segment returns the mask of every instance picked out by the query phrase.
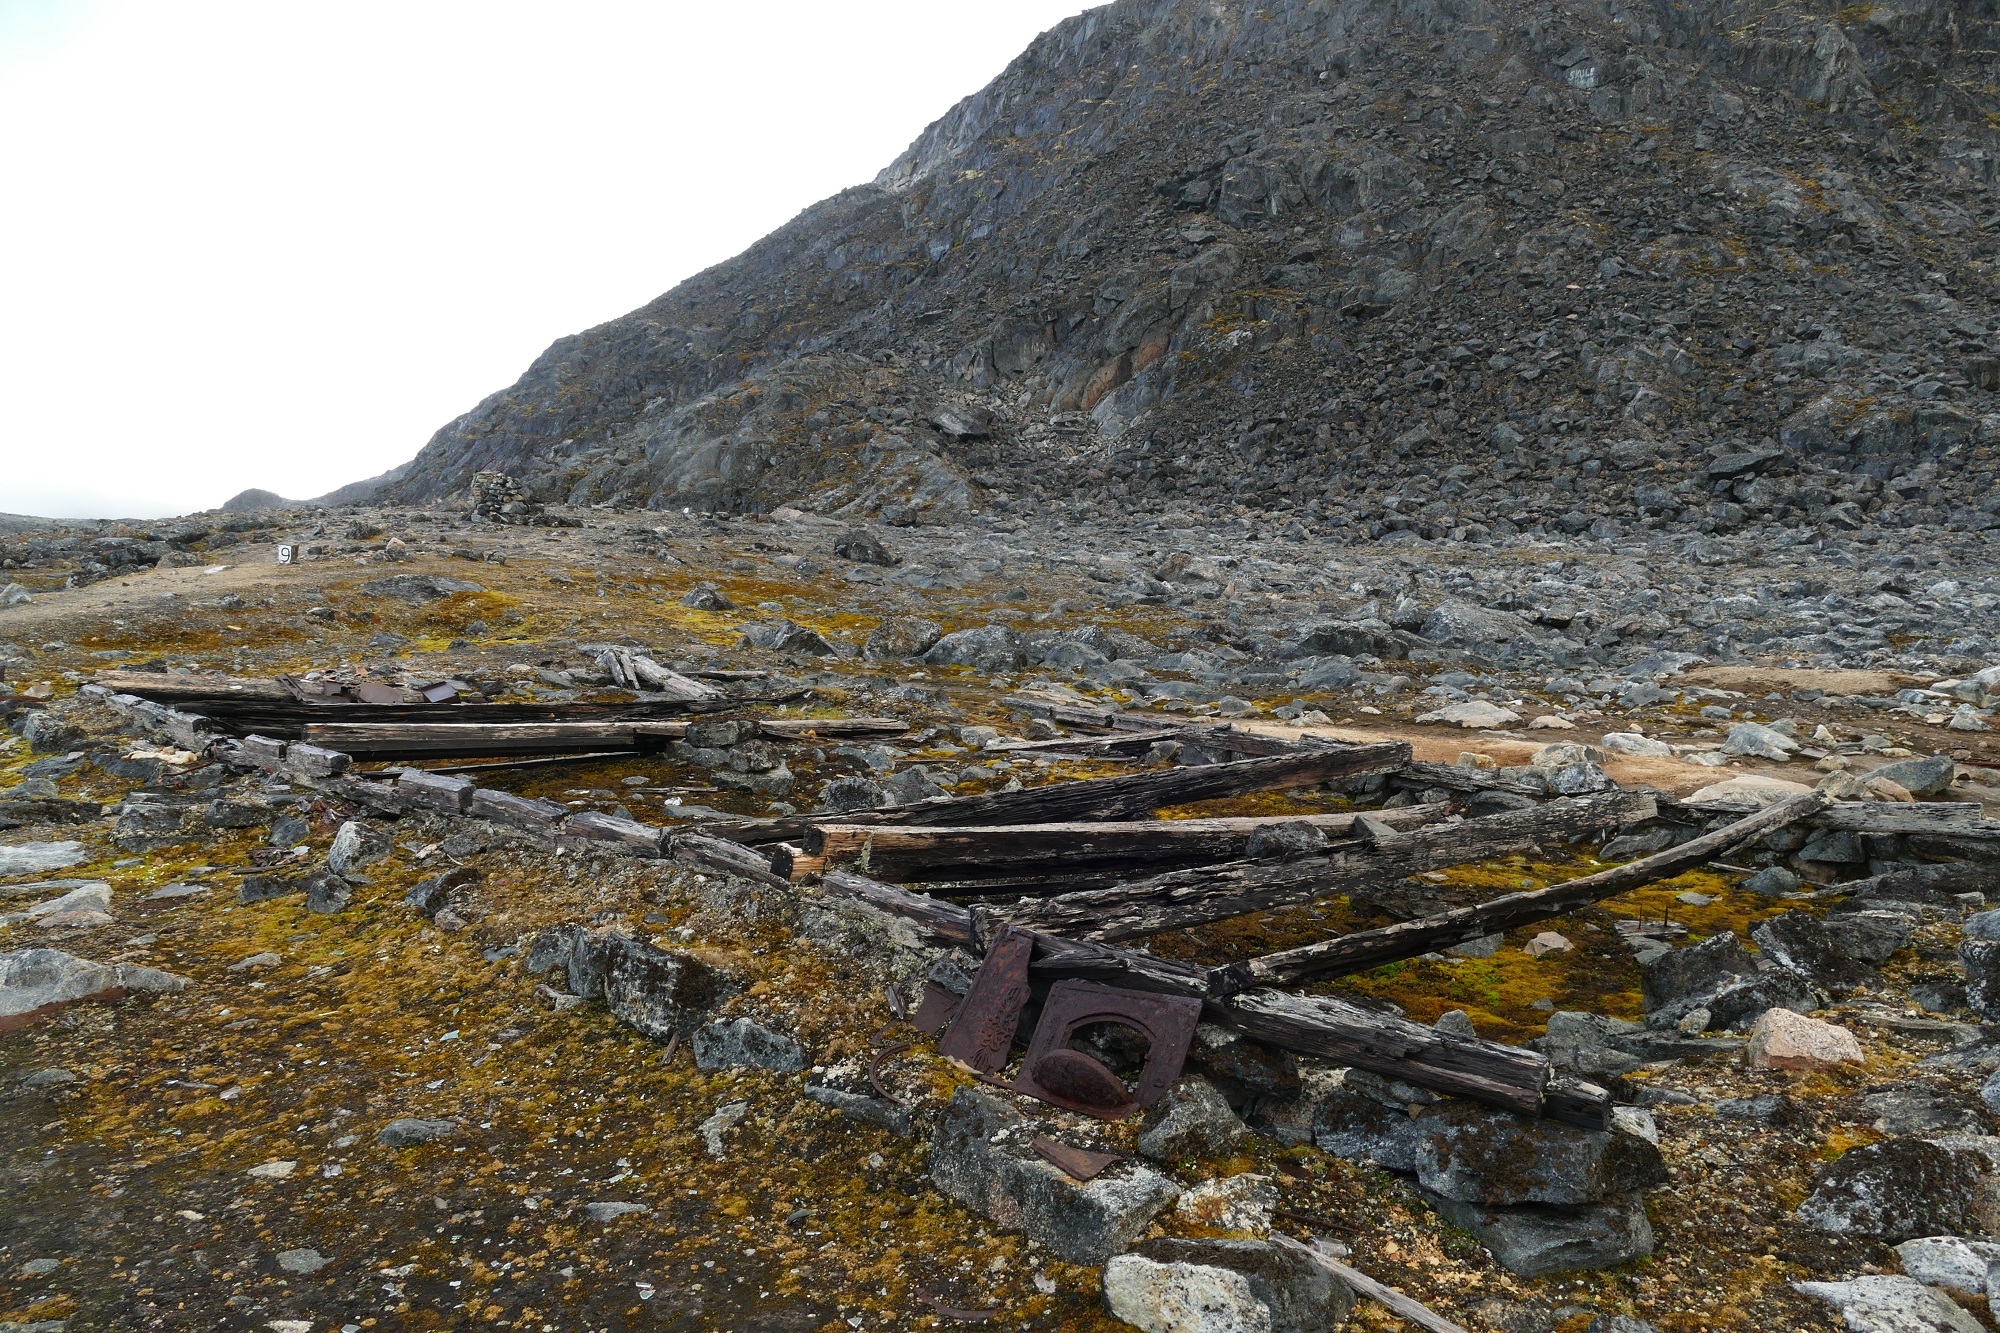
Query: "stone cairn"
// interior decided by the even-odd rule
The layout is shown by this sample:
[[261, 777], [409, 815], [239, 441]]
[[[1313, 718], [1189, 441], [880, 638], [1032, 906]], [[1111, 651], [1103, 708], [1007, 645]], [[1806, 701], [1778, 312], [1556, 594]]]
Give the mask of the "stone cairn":
[[532, 515], [539, 511], [540, 506], [528, 500], [518, 483], [510, 476], [502, 472], [489, 470], [476, 473], [471, 482], [470, 490], [475, 516], [481, 520], [494, 523], [519, 523], [532, 522]]

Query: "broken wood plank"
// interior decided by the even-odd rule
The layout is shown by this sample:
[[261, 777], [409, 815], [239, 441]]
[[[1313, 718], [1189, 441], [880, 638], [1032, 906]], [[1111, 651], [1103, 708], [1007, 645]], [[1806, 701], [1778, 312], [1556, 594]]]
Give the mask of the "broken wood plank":
[[1165, 873], [1115, 887], [1020, 903], [1003, 914], [1010, 920], [1052, 933], [1105, 941], [1135, 938], [1170, 929], [1221, 921], [1250, 912], [1277, 910], [1340, 894], [1355, 895], [1424, 871], [1477, 862], [1549, 842], [1578, 839], [1654, 814], [1654, 800], [1645, 793], [1613, 792], [1455, 823], [1421, 828], [1389, 838], [1343, 844], [1325, 854], [1292, 861], [1238, 861]]
[[[1076, 821], [1113, 821], [1135, 815], [1145, 816], [1162, 807], [1315, 784], [1334, 778], [1390, 770], [1407, 761], [1411, 749], [1406, 742], [1389, 742], [1375, 745], [1339, 747], [1274, 757], [1051, 784], [1015, 791], [956, 798], [950, 797], [841, 815], [841, 823], [857, 825], [955, 825], [960, 827]], [[743, 842], [757, 844], [801, 840], [813, 824], [827, 821], [827, 816], [801, 815], [712, 826], [712, 832]]]
[[1669, 850], [1614, 868], [1543, 889], [1511, 894], [1481, 904], [1246, 960], [1218, 969], [1217, 993], [1228, 994], [1259, 986], [1296, 985], [1312, 980], [1349, 974], [1447, 948], [1552, 917], [1705, 864], [1711, 858], [1818, 813], [1830, 803], [1825, 793], [1813, 792], [1791, 798]]
[[1395, 776], [1405, 785], [1423, 784], [1460, 792], [1484, 792], [1495, 791], [1541, 799], [1548, 798], [1547, 788], [1533, 784], [1500, 777], [1494, 773], [1459, 765], [1413, 760]]
[[811, 737], [836, 738], [901, 735], [909, 730], [909, 724], [899, 719], [884, 717], [830, 717], [826, 718], [767, 718], [757, 720], [760, 734], [780, 739], [795, 740]]
[[342, 722], [310, 722], [303, 727], [306, 741], [367, 758], [491, 757], [537, 755], [570, 751], [663, 749], [669, 741], [685, 737], [689, 723], [645, 721], [501, 722]]
[[[860, 872], [888, 881], [980, 879], [1065, 874], [1106, 874], [1121, 870], [1241, 858], [1250, 835], [1257, 829], [1290, 822], [1317, 826], [1330, 838], [1346, 835], [1356, 820], [1354, 812], [1289, 816], [958, 826], [877, 826], [832, 822], [809, 826], [800, 844], [803, 857], [793, 858], [794, 872], [805, 872], [809, 862], [846, 863], [867, 859]], [[1435, 804], [1368, 813], [1395, 829], [1412, 829], [1441, 821], [1450, 814], [1447, 805]]]

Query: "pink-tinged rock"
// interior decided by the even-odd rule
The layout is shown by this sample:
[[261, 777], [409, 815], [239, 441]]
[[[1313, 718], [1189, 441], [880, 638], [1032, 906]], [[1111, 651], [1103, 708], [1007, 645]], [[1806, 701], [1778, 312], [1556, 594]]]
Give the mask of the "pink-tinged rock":
[[1822, 1071], [1846, 1063], [1865, 1063], [1865, 1056], [1854, 1033], [1843, 1027], [1815, 1020], [1782, 1008], [1767, 1009], [1755, 1025], [1746, 1051], [1751, 1068]]

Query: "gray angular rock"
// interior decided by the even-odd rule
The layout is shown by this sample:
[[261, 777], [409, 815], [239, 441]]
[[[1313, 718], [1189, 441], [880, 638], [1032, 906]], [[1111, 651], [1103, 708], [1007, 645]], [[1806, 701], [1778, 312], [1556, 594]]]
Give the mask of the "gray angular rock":
[[944, 635], [922, 656], [928, 665], [944, 667], [960, 666], [988, 672], [1004, 672], [1017, 670], [1027, 665], [1027, 654], [1020, 635], [1009, 626], [989, 625]]
[[585, 1205], [585, 1213], [593, 1221], [600, 1223], [608, 1223], [629, 1215], [646, 1213], [652, 1211], [648, 1205], [627, 1201], [594, 1201]]
[[803, 1092], [808, 1099], [830, 1107], [851, 1118], [904, 1138], [914, 1137], [914, 1125], [909, 1108], [875, 1094], [861, 1065], [834, 1065], [815, 1072], [808, 1079]]
[[1865, 1275], [1839, 1282], [1793, 1282], [1796, 1291], [1830, 1302], [1839, 1310], [1846, 1327], [1856, 1333], [1980, 1333], [1982, 1325], [1947, 1297], [1908, 1276]]
[[1845, 953], [1817, 917], [1795, 910], [1753, 925], [1750, 934], [1765, 959], [1771, 960], [1830, 992], [1839, 993], [1867, 983], [1874, 974]]
[[1642, 1201], [1632, 1197], [1578, 1207], [1535, 1205], [1493, 1207], [1429, 1195], [1425, 1196], [1444, 1218], [1474, 1235], [1505, 1268], [1519, 1276], [1538, 1277], [1552, 1273], [1608, 1267], [1653, 1253], [1655, 1239]]
[[849, 561], [885, 567], [891, 567], [898, 563], [897, 558], [873, 534], [862, 528], [854, 528], [844, 532], [835, 539], [833, 548], [836, 556]]
[[657, 1041], [691, 1033], [707, 1012], [738, 988], [732, 980], [712, 966], [690, 955], [668, 952], [628, 936], [617, 934], [604, 937], [601, 947], [601, 994], [612, 1014], [623, 1024]]
[[1956, 765], [1948, 756], [1929, 756], [1897, 760], [1881, 766], [1866, 775], [1871, 778], [1883, 778], [1896, 783], [1919, 797], [1938, 797], [1948, 793], [1955, 779]]
[[351, 903], [354, 891], [353, 884], [346, 878], [329, 870], [306, 875], [301, 882], [307, 893], [307, 909], [318, 914], [332, 914], [343, 910]]
[[438, 600], [458, 593], [482, 593], [486, 591], [482, 586], [472, 582], [428, 574], [406, 573], [363, 584], [360, 591], [365, 595], [390, 597], [414, 603]]
[[724, 595], [711, 583], [703, 582], [692, 588], [679, 599], [681, 605], [698, 610], [713, 612], [723, 612], [737, 609], [737, 604]]
[[1778, 897], [1800, 890], [1802, 881], [1798, 875], [1781, 866], [1772, 866], [1763, 869], [1742, 880], [1737, 887], [1765, 896]]
[[334, 874], [344, 876], [355, 874], [367, 866], [385, 859], [394, 849], [393, 840], [385, 833], [363, 822], [350, 820], [343, 823], [335, 835], [327, 857], [327, 866]]
[[22, 1026], [77, 1002], [114, 1000], [131, 993], [173, 993], [191, 984], [186, 977], [131, 964], [98, 964], [55, 949], [32, 948], [0, 954], [0, 1031]]
[[457, 1122], [445, 1119], [399, 1118], [389, 1122], [377, 1134], [377, 1142], [394, 1150], [434, 1141], [455, 1135], [459, 1127]]
[[1945, 1147], [1921, 1139], [1897, 1139], [1853, 1148], [1823, 1169], [1811, 1193], [1796, 1212], [1806, 1224], [1831, 1233], [1866, 1236], [1894, 1242], [1925, 1236], [1962, 1234], [1976, 1226], [1977, 1197], [1989, 1166], [1979, 1152]]
[[1321, 827], [1302, 820], [1260, 826], [1253, 830], [1247, 842], [1244, 855], [1251, 859], [1291, 859], [1323, 853], [1328, 845], [1328, 839]]
[[959, 1088], [940, 1117], [929, 1156], [929, 1176], [942, 1194], [999, 1225], [1020, 1230], [1068, 1262], [1100, 1266], [1132, 1245], [1161, 1211], [1172, 1205], [1181, 1192], [1173, 1181], [1147, 1167], [1131, 1163], [1116, 1164], [1087, 1184], [1077, 1182], [1032, 1152], [1037, 1128], [998, 1098], [978, 1089]]
[[156, 851], [187, 841], [191, 835], [183, 831], [183, 821], [188, 809], [180, 805], [151, 801], [141, 802], [128, 801], [121, 810], [113, 828], [112, 841], [124, 851], [139, 853]]
[[1530, 1118], [1456, 1099], [1430, 1108], [1417, 1121], [1421, 1133], [1416, 1152], [1416, 1175], [1425, 1189], [1453, 1200], [1488, 1205], [1598, 1203], [1613, 1197], [1633, 1194], [1666, 1183], [1669, 1173], [1657, 1147], [1643, 1138], [1617, 1129], [1594, 1131], [1551, 1120]]
[[1957, 951], [1959, 961], [1966, 975], [1966, 1006], [1989, 1020], [2000, 1021], [2000, 940], [1968, 939], [1961, 942]]
[[794, 1038], [771, 1030], [746, 1017], [708, 1024], [694, 1030], [692, 1045], [696, 1066], [708, 1070], [737, 1067], [757, 1067], [783, 1073], [795, 1073], [807, 1067], [803, 1049]]
[[299, 1275], [311, 1275], [333, 1262], [315, 1249], [302, 1248], [279, 1252], [276, 1256], [277, 1263], [283, 1271]]
[[1834, 948], [1845, 957], [1866, 965], [1879, 966], [1889, 961], [1895, 953], [1906, 945], [1915, 927], [1914, 919], [1898, 911], [1868, 910], [1849, 913], [1831, 913], [1822, 920], [1822, 928]]
[[770, 624], [753, 624], [742, 627], [743, 642], [750, 646], [776, 652], [824, 657], [837, 656], [837, 650], [817, 632], [787, 619]]
[[1823, 1007], [1823, 1000], [1805, 979], [1785, 969], [1761, 972], [1735, 935], [1726, 932], [1685, 948], [1661, 952], [1640, 962], [1642, 993], [1650, 1024], [1671, 1023], [1701, 1007], [1709, 1010], [1711, 1030], [1748, 1025], [1767, 1009], [1780, 1006], [1804, 1013]]
[[1986, 1295], [1988, 1269], [2000, 1260], [2000, 1243], [1952, 1236], [1937, 1236], [1908, 1240], [1895, 1247], [1905, 1273], [1910, 1277], [1929, 1286], [1942, 1287], [1976, 1296]]
[[1151, 1160], [1166, 1163], [1192, 1158], [1209, 1158], [1229, 1151], [1247, 1136], [1248, 1128], [1214, 1087], [1199, 1077], [1185, 1077], [1178, 1081], [1149, 1113], [1136, 1145], [1141, 1155]]
[[1795, 738], [1758, 723], [1744, 722], [1731, 727], [1724, 740], [1721, 750], [1726, 755], [1762, 758], [1777, 761], [1789, 760], [1799, 747]]
[[1318, 1333], [1344, 1321], [1354, 1305], [1353, 1290], [1309, 1256], [1290, 1246], [1280, 1247], [1262, 1241], [1159, 1239], [1112, 1258], [1104, 1268], [1103, 1289], [1105, 1308], [1116, 1318], [1147, 1333]]
[[816, 813], [843, 813], [854, 810], [877, 809], [889, 804], [889, 796], [880, 784], [862, 776], [852, 776], [833, 780], [824, 786]]
[[869, 661], [904, 661], [921, 657], [937, 644], [942, 634], [942, 628], [934, 621], [913, 617], [892, 617], [881, 622], [872, 630], [863, 644], [862, 657]]
[[34, 874], [43, 874], [77, 865], [91, 858], [83, 843], [76, 841], [25, 843], [0, 846], [0, 878]]

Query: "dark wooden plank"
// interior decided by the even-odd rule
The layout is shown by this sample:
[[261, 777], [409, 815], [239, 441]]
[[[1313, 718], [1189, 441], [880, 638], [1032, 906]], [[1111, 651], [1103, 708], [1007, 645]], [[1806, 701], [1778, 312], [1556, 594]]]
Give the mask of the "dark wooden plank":
[[1302, 984], [1311, 980], [1352, 973], [1442, 949], [1552, 917], [1699, 866], [1742, 845], [1817, 814], [1830, 803], [1825, 793], [1813, 792], [1794, 797], [1659, 854], [1549, 888], [1506, 895], [1489, 902], [1239, 962], [1220, 969], [1219, 990], [1228, 994], [1258, 986]]
[[[1391, 770], [1408, 761], [1408, 743], [1390, 742], [1375, 745], [1344, 747], [1198, 767], [1180, 767], [959, 798], [950, 797], [841, 815], [841, 822], [856, 825], [943, 825], [970, 826], [1084, 821], [1095, 822], [1149, 815], [1159, 808], [1298, 786], [1311, 786], [1333, 778]], [[755, 844], [801, 840], [813, 824], [826, 821], [826, 816], [806, 815], [712, 826], [712, 833]]]
[[209, 675], [181, 675], [169, 673], [113, 670], [97, 673], [92, 682], [113, 691], [170, 704], [221, 698], [279, 703], [292, 702], [293, 695], [274, 678], [243, 678]]
[[[1296, 822], [1313, 824], [1332, 838], [1346, 836], [1357, 816], [1349, 812], [1291, 816], [1088, 822], [984, 826], [881, 826], [826, 822], [809, 827], [800, 845], [806, 856], [837, 864], [855, 863], [860, 872], [888, 881], [953, 880], [961, 882], [1037, 875], [1089, 875], [1241, 858], [1251, 834], [1261, 827]], [[1394, 829], [1413, 829], [1445, 819], [1450, 808], [1439, 804], [1367, 812]]]
[[789, 881], [774, 872], [768, 859], [756, 850], [726, 839], [714, 837], [699, 829], [668, 831], [663, 847], [666, 856], [679, 862], [778, 886], [789, 886]]
[[1549, 842], [1579, 839], [1654, 813], [1653, 799], [1646, 794], [1617, 792], [1564, 801], [1453, 824], [1426, 827], [1384, 839], [1346, 843], [1326, 854], [1287, 862], [1238, 861], [1165, 873], [1111, 888], [1025, 902], [1006, 912], [1010, 920], [1052, 933], [1107, 941], [1136, 938], [1165, 930], [1224, 920], [1250, 912], [1276, 910], [1339, 894], [1358, 894], [1424, 871], [1480, 861]]

